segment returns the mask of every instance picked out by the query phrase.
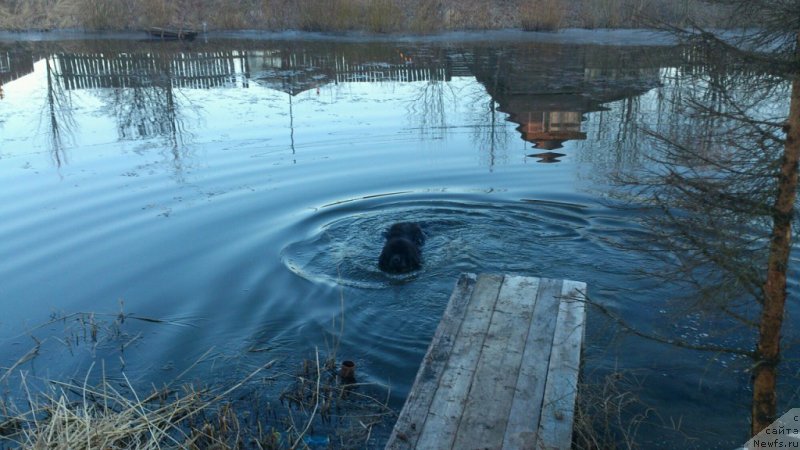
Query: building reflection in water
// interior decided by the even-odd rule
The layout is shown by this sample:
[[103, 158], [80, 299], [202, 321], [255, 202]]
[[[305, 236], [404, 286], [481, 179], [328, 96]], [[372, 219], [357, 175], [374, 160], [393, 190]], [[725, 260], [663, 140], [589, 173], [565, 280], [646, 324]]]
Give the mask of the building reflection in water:
[[33, 73], [34, 69], [33, 62], [33, 57], [31, 53], [17, 49], [13, 50], [0, 50], [0, 101], [5, 95], [4, 86], [9, 83], [26, 75]]
[[536, 44], [538, 43], [472, 44], [427, 47], [415, 54], [394, 44], [317, 42], [300, 45], [290, 42], [266, 43], [236, 42], [244, 48], [211, 50], [199, 43], [191, 46], [137, 45], [123, 42], [93, 43], [67, 51], [62, 48], [35, 52], [0, 51], [0, 82], [6, 83], [32, 72], [35, 58], [45, 59], [47, 71], [48, 113], [56, 164], [63, 162], [63, 138], [70, 123], [68, 91], [91, 89], [106, 91], [102, 96], [115, 116], [120, 140], [160, 137], [168, 142], [177, 171], [190, 137], [184, 124], [184, 110], [192, 108], [185, 96], [175, 95], [182, 89], [248, 88], [252, 82], [287, 94], [291, 140], [294, 152], [293, 99], [297, 94], [331, 84], [358, 83], [419, 83], [421, 92], [408, 112], [419, 120], [421, 130], [445, 129], [448, 102], [457, 102], [458, 98], [444, 96], [446, 84], [455, 77], [473, 77], [486, 91], [475, 97], [477, 104], [487, 104], [480, 114], [492, 123], [475, 127], [490, 135], [475, 138], [490, 143], [480, 149], [489, 152], [488, 163], [494, 166], [502, 119], [515, 123], [519, 137], [536, 151], [525, 154], [542, 162], [556, 162], [568, 153], [566, 142], [587, 139], [582, 125], [585, 114], [606, 109], [603, 104], [637, 96], [658, 85], [660, 70], [666, 58], [651, 48]]
[[497, 103], [497, 109], [507, 114], [507, 120], [517, 124], [516, 129], [521, 139], [540, 151], [526, 155], [544, 163], [556, 162], [567, 154], [555, 151], [563, 148], [568, 140], [585, 140], [587, 136], [582, 127], [585, 114], [607, 109], [604, 104], [638, 96], [660, 84], [660, 69], [668, 58], [653, 53], [675, 52], [669, 48], [657, 51], [652, 48], [563, 45], [557, 46], [533, 43], [507, 45], [503, 49], [477, 47], [468, 55], [466, 63], [477, 79]]

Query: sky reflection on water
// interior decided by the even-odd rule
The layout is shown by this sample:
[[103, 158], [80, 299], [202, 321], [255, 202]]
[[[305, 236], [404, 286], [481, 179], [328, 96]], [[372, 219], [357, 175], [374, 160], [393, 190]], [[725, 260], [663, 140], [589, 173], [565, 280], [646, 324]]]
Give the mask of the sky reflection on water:
[[[676, 92], [666, 76], [679, 64], [679, 48], [528, 43], [229, 41], [188, 45], [111, 41], [30, 43], [0, 46], [9, 63], [1, 75], [4, 97], [0, 103], [0, 224], [3, 325], [1, 358], [9, 366], [31, 342], [26, 334], [53, 338], [30, 370], [43, 377], [80, 373], [92, 361], [106, 358], [109, 372], [123, 368], [115, 344], [90, 350], [73, 343], [70, 358], [64, 355], [61, 323], [30, 331], [54, 314], [95, 311], [113, 316], [119, 310], [173, 321], [172, 326], [127, 321], [126, 335], [140, 336], [124, 353], [124, 369], [141, 384], [171, 378], [213, 347], [216, 360], [202, 368], [230, 381], [253, 364], [279, 357], [282, 370], [291, 371], [332, 333], [331, 319], [343, 313], [346, 325], [339, 352], [356, 361], [364, 379], [392, 385], [391, 406], [400, 408], [458, 274], [462, 271], [515, 273], [587, 281], [592, 299], [616, 311], [634, 325], [679, 334], [692, 341], [708, 339], [706, 320], [692, 316], [672, 321], [666, 301], [677, 292], [640, 276], [638, 268], [655, 268], [656, 261], [613, 245], [642, 230], [634, 213], [610, 206], [607, 174], [627, 164], [642, 164], [649, 149], [634, 125], [651, 125], [664, 115], [665, 97]], [[643, 379], [643, 398], [667, 417], [683, 417], [690, 434], [720, 429], [700, 443], [739, 444], [748, 406], [746, 360], [697, 354], [618, 334], [599, 313], [590, 313], [584, 373], [595, 380], [616, 369], [630, 369]], [[430, 227], [423, 271], [399, 283], [376, 269], [382, 229], [401, 220], [416, 220]], [[669, 446], [676, 433], [649, 426], [646, 446]]]

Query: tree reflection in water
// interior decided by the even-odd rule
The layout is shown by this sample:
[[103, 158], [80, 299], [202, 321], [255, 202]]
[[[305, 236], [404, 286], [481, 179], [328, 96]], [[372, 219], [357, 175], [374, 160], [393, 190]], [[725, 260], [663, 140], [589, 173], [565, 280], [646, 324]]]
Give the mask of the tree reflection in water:
[[245, 53], [232, 50], [221, 52], [187, 52], [173, 48], [129, 52], [109, 44], [108, 48], [103, 47], [81, 52], [59, 51], [47, 56], [48, 105], [51, 116], [50, 139], [59, 165], [63, 159], [63, 138], [65, 131], [76, 125], [71, 118], [68, 90], [96, 89], [115, 117], [119, 139], [124, 141], [154, 138], [162, 139], [169, 153], [169, 159], [175, 175], [182, 180], [183, 164], [193, 137], [185, 123], [188, 111], [192, 111], [199, 117], [199, 107], [193, 104], [183, 92], [184, 89], [206, 89], [233, 84], [246, 73]]

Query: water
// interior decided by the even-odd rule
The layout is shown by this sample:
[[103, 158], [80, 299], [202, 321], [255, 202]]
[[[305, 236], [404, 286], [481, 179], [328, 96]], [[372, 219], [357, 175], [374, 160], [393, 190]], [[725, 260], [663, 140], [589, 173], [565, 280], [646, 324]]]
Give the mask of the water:
[[[7, 368], [34, 345], [31, 335], [45, 342], [38, 357], [20, 367], [41, 378], [83, 377], [92, 361], [112, 374], [122, 370], [141, 386], [173, 379], [206, 355], [192, 373], [205, 380], [236, 381], [251, 368], [277, 358], [276, 371], [292, 372], [302, 360], [338, 344], [338, 356], [356, 361], [360, 380], [391, 386], [390, 405], [398, 412], [460, 272], [501, 272], [587, 281], [590, 297], [637, 327], [706, 342], [708, 321], [692, 316], [675, 321], [667, 302], [677, 288], [642, 277], [640, 269], [659, 269], [659, 262], [615, 245], [644, 230], [637, 223], [639, 212], [614, 207], [608, 175], [621, 167], [640, 164], [649, 151], [633, 124], [653, 125], [662, 115], [665, 75], [680, 65], [680, 49], [665, 45], [641, 46], [513, 39], [424, 40], [220, 39], [190, 43], [156, 43], [122, 39], [7, 43], [0, 45], [0, 201], [1, 359]], [[749, 393], [746, 360], [679, 349], [625, 334], [598, 311], [590, 309], [582, 374], [593, 382], [616, 370], [630, 370], [643, 386], [637, 394], [661, 416], [642, 428], [639, 439], [646, 446], [732, 447], [746, 440]], [[423, 271], [391, 277], [376, 268], [385, 229], [396, 221], [418, 221], [427, 229]], [[39, 326], [54, 317], [93, 311], [105, 338], [94, 344], [84, 328], [70, 320]], [[120, 311], [168, 323], [126, 320], [121, 335], [108, 325]], [[699, 440], [683, 442], [683, 432]]]

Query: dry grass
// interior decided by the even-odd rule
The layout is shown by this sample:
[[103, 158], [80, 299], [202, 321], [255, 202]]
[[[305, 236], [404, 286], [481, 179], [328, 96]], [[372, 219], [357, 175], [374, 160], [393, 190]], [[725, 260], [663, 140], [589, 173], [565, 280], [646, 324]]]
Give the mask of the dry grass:
[[596, 384], [583, 383], [579, 385], [579, 392], [576, 405], [573, 433], [573, 449], [628, 449], [637, 448], [636, 439], [639, 428], [651, 411], [644, 406], [636, 395], [636, 391], [640, 389], [634, 378], [615, 371]]
[[[342, 315], [333, 318], [331, 338], [326, 338], [327, 358], [321, 358], [318, 349], [313, 360], [304, 360], [298, 373], [266, 372], [273, 367], [275, 360], [252, 369], [233, 385], [211, 387], [177, 383], [203, 363], [216, 358], [211, 349], [162, 388], [151, 387], [143, 396], [126, 377], [123, 356], [126, 346], [141, 339], [141, 333], [129, 334], [124, 329], [132, 320], [155, 325], [194, 326], [187, 320], [169, 321], [124, 313], [121, 308], [118, 313], [89, 313], [55, 314], [46, 322], [27, 331], [36, 344], [1, 374], [0, 383], [17, 378], [21, 386], [12, 397], [0, 400], [0, 445], [34, 449], [143, 449], [180, 448], [184, 449], [305, 448], [308, 438], [324, 439], [339, 448], [362, 448], [370, 441], [374, 427], [385, 424], [394, 414], [388, 406], [389, 387], [340, 379], [337, 372], [336, 354], [344, 328], [344, 301], [342, 297]], [[81, 381], [45, 380], [30, 377], [24, 368], [43, 353], [53, 349], [45, 343], [58, 345], [54, 350], [67, 349], [72, 354], [81, 349], [89, 350], [96, 360], [106, 361], [96, 354], [111, 347], [120, 353], [106, 355], [123, 362], [122, 366], [115, 365], [113, 381], [107, 375], [104, 363], [100, 377], [93, 376], [93, 363]], [[49, 333], [57, 324], [64, 324], [63, 338], [52, 334], [39, 340], [32, 335], [43, 330]], [[277, 380], [285, 387], [279, 394], [274, 387]], [[278, 411], [272, 407], [278, 404], [285, 406]]]
[[[238, 438], [231, 439], [230, 431], [234, 428], [225, 402], [233, 391], [241, 387], [251, 378], [272, 366], [271, 362], [254, 371], [234, 386], [218, 392], [194, 390], [190, 385], [179, 391], [166, 387], [141, 398], [124, 376], [125, 388], [120, 389], [118, 384], [109, 382], [104, 376], [98, 386], [90, 386], [88, 381], [91, 369], [82, 384], [59, 382], [49, 382], [50, 389], [33, 394], [23, 373], [22, 378], [23, 389], [27, 394], [27, 410], [18, 409], [12, 404], [3, 404], [4, 418], [0, 431], [0, 438], [23, 448], [40, 449], [108, 449], [210, 448], [205, 444], [215, 445], [219, 448], [233, 448]], [[274, 442], [273, 434], [260, 437], [263, 443]], [[195, 445], [200, 441], [204, 442], [202, 448]]]
[[404, 14], [397, 0], [371, 0], [366, 5], [366, 10], [364, 14], [365, 21], [364, 28], [368, 31], [378, 33], [387, 33], [402, 30]]
[[[285, 21], [293, 22], [297, 28], [307, 31], [338, 31], [363, 30], [378, 33], [384, 33], [402, 30], [404, 15], [398, 4], [398, 0], [297, 0], [289, 10], [288, 19], [286, 14], [283, 15]], [[277, 23], [279, 28], [286, 28], [286, 24]]]
[[[168, 385], [141, 396], [123, 374], [123, 384], [110, 381], [104, 376], [96, 387], [88, 384], [89, 372], [82, 383], [50, 381], [48, 389], [34, 393], [29, 386], [25, 373], [21, 374], [26, 407], [22, 409], [8, 403], [0, 404], [0, 441], [24, 448], [77, 450], [86, 449], [136, 449], [145, 450], [167, 448], [214, 449], [255, 448], [269, 449], [302, 447], [313, 433], [317, 439], [321, 436], [339, 448], [359, 448], [367, 446], [374, 427], [385, 424], [394, 414], [387, 405], [388, 389], [382, 402], [373, 395], [377, 390], [370, 384], [347, 384], [338, 379], [332, 358], [321, 362], [318, 353], [314, 360], [306, 360], [300, 373], [290, 376], [291, 382], [280, 396], [280, 401], [286, 408], [282, 414], [258, 408], [257, 394], [248, 388], [249, 381], [261, 372], [271, 367], [274, 361], [256, 369], [233, 386], [225, 389], [197, 389], [190, 385], [175, 389]], [[231, 395], [238, 390], [245, 390], [247, 400]], [[244, 404], [245, 414], [238, 412]]]
[[660, 26], [662, 24], [685, 26], [691, 23], [695, 23], [705, 26], [728, 26], [726, 19], [729, 11], [719, 4], [711, 4], [702, 0], [681, 0], [677, 1], [665, 0], [579, 0], [575, 9], [575, 26], [586, 28], [635, 28]]
[[173, 21], [172, 17], [176, 16], [178, 12], [175, 7], [162, 0], [139, 0], [141, 22], [150, 26], [165, 27], [169, 26]]
[[310, 31], [345, 31], [357, 28], [358, 21], [362, 18], [361, 12], [358, 4], [350, 0], [298, 0], [296, 3], [298, 18], [298, 26], [301, 30]]
[[711, 6], [700, 0], [512, 0], [504, 2], [487, 2], [474, 0], [184, 0], [0, 0], [0, 29], [28, 29], [80, 28], [91, 30], [114, 30], [137, 29], [153, 26], [174, 26], [201, 28], [204, 23], [211, 29], [297, 29], [315, 31], [337, 31], [360, 30], [379, 33], [396, 32], [428, 33], [456, 29], [485, 29], [519, 27], [530, 30], [555, 30], [563, 26], [591, 28], [624, 28], [648, 26], [661, 22], [676, 24], [696, 22], [705, 26], [724, 25], [725, 13], [717, 6]]
[[566, 7], [564, 0], [524, 0], [520, 8], [520, 18], [522, 28], [527, 31], [553, 31], [557, 30], [561, 27], [565, 17]]
[[444, 12], [440, 0], [416, 0], [413, 5], [413, 9], [414, 13], [409, 15], [407, 29], [414, 33], [422, 34], [431, 33], [442, 28], [444, 17]]
[[103, 374], [98, 385], [90, 385], [91, 367], [82, 382], [46, 381], [47, 388], [36, 390], [30, 386], [25, 372], [19, 371], [25, 408], [18, 408], [14, 403], [0, 402], [0, 442], [31, 449], [159, 449], [164, 448], [213, 449], [257, 448], [268, 449], [304, 447], [304, 443], [313, 434], [335, 444], [335, 448], [359, 448], [368, 445], [374, 427], [385, 424], [394, 414], [387, 405], [389, 390], [383, 386], [343, 382], [337, 375], [335, 358], [321, 360], [318, 352], [314, 360], [305, 360], [298, 374], [271, 374], [268, 379], [275, 380], [282, 376], [288, 381], [278, 400], [285, 408], [282, 413], [275, 411], [255, 381], [257, 375], [274, 366], [272, 361], [254, 370], [233, 386], [213, 389], [209, 388], [198, 389], [191, 385], [175, 388], [168, 384], [145, 395], [138, 394], [123, 372], [121, 380], [111, 381]]
[[17, 0], [2, 2], [1, 7], [3, 12], [0, 16], [0, 26], [5, 29], [18, 30], [36, 28], [43, 28], [47, 29], [65, 26], [68, 21], [60, 18], [58, 12], [63, 10], [58, 0], [31, 0], [29, 1]]
[[394, 424], [389, 419], [395, 416], [388, 406], [389, 387], [367, 383], [348, 383], [338, 377], [336, 360], [329, 358], [321, 360], [318, 354], [315, 359], [304, 361], [302, 370], [294, 376], [294, 382], [281, 393], [280, 400], [291, 410], [288, 433], [299, 439], [309, 434], [310, 430], [328, 437], [335, 444], [335, 448], [367, 448], [374, 427]]
[[637, 0], [581, 0], [579, 7], [579, 20], [583, 27], [588, 28], [618, 28], [633, 22], [636, 10], [627, 5], [632, 1], [639, 1]]
[[280, 396], [280, 403], [288, 407], [287, 433], [292, 437], [290, 444], [296, 445], [313, 432], [329, 441], [327, 448], [370, 448], [370, 438], [375, 427], [385, 425], [388, 419], [394, 417], [394, 413], [388, 406], [390, 391], [388, 386], [366, 383], [358, 383], [355, 377], [351, 379], [343, 379], [337, 369], [337, 354], [341, 338], [344, 334], [344, 296], [340, 291], [341, 315], [332, 319], [332, 331], [330, 340], [326, 339], [327, 357], [322, 359], [317, 348], [314, 360], [304, 360], [300, 371], [293, 375], [291, 385], [284, 389]]

